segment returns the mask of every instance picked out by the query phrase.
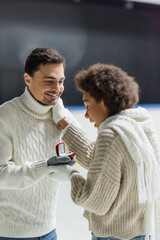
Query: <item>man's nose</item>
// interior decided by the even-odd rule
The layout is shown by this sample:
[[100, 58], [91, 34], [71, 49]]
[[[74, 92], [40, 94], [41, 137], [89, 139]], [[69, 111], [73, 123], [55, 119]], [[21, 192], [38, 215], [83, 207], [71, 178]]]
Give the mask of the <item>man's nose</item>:
[[60, 91], [60, 85], [57, 81], [57, 83], [54, 83], [52, 87], [52, 90]]

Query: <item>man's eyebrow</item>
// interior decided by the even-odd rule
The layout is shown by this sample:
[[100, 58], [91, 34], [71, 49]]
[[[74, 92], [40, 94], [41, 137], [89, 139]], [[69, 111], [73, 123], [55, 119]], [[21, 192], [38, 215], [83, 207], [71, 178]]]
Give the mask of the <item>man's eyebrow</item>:
[[42, 78], [47, 79], [51, 79], [55, 80], [57, 78], [49, 76], [45, 76]]
[[[43, 79], [47, 79], [56, 80], [56, 77], [46, 76], [44, 76]], [[62, 77], [61, 80], [65, 80], [65, 77]]]
[[87, 99], [83, 99], [83, 102], [88, 102], [88, 100]]

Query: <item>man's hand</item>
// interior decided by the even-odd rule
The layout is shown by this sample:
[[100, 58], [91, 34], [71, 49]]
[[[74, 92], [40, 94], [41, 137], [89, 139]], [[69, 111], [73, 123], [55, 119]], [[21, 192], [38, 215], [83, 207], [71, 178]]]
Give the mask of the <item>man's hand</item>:
[[76, 156], [75, 155], [69, 158], [72, 160], [68, 163], [68, 165], [73, 166], [76, 162]]
[[63, 104], [63, 102], [61, 98], [59, 98], [57, 102], [52, 108], [52, 118], [55, 123], [58, 124], [59, 121], [66, 117], [67, 117], [67, 113], [65, 108]]
[[75, 155], [71, 157], [69, 157], [69, 153], [68, 155], [60, 156], [54, 156], [48, 159], [47, 161], [47, 165], [50, 166], [62, 165], [67, 164], [71, 166], [73, 166], [76, 162], [76, 157]]
[[67, 125], [68, 125], [72, 123], [74, 123], [74, 125], [80, 128], [81, 128], [81, 127], [77, 120], [71, 113], [68, 109], [64, 107], [63, 102], [61, 98], [59, 98], [57, 102], [52, 108], [52, 118], [55, 123], [60, 125], [63, 130]]
[[69, 164], [71, 162], [71, 158], [69, 156], [65, 155], [66, 156], [54, 156], [48, 159], [47, 161], [47, 165], [50, 166], [54, 166], [64, 164]]
[[51, 166], [51, 168], [53, 168], [53, 173], [51, 174], [51, 178], [52, 177], [57, 180], [60, 181], [69, 181], [74, 174], [79, 174], [79, 173], [76, 168], [73, 167], [68, 165], [60, 165], [58, 166]]

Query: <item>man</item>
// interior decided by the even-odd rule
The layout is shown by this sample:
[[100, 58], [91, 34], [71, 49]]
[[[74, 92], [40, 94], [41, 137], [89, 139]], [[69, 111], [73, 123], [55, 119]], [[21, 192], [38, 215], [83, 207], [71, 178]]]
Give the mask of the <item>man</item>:
[[[56, 221], [55, 216], [57, 197], [59, 185], [58, 181], [53, 178], [51, 173], [56, 172], [56, 166], [52, 165], [62, 162], [67, 163], [70, 161], [69, 157], [51, 157], [56, 155], [55, 148], [57, 144], [61, 141], [61, 129], [53, 122], [52, 117], [54, 114], [54, 107], [64, 90], [64, 79], [65, 81], [64, 71], [65, 59], [55, 50], [47, 48], [37, 48], [31, 52], [26, 61], [24, 77], [26, 85], [24, 94], [7, 102], [0, 106], [0, 198], [0, 239], [31, 239], [38, 240], [42, 235], [44, 239], [49, 239], [56, 240]], [[67, 109], [66, 113], [72, 121], [76, 121]], [[66, 173], [66, 179], [70, 175], [68, 170]], [[73, 167], [68, 166], [69, 170]]]

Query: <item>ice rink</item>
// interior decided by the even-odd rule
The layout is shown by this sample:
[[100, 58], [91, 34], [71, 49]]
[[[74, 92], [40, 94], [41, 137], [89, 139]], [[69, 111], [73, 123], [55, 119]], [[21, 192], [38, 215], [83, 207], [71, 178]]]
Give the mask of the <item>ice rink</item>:
[[[87, 240], [91, 239], [91, 234], [88, 229], [88, 224], [87, 220], [83, 217], [83, 209], [73, 203], [70, 197], [70, 183], [61, 183], [59, 198], [57, 205], [57, 230], [58, 240]], [[83, 108], [70, 108], [70, 109], [74, 115], [81, 124], [83, 130], [87, 132], [90, 138], [94, 140], [96, 139], [97, 132], [96, 128], [94, 128], [93, 124], [89, 122], [89, 120], [84, 118], [85, 109]], [[151, 115], [155, 125], [155, 127], [157, 131], [159, 140], [160, 140], [160, 105], [146, 105], [145, 107], [147, 108]], [[86, 177], [87, 172], [83, 168], [78, 166], [79, 170], [84, 177]]]

